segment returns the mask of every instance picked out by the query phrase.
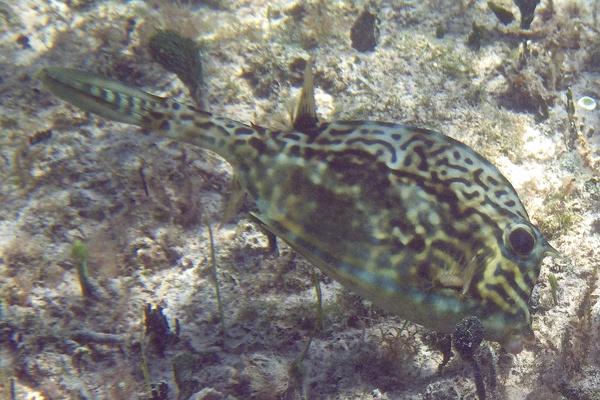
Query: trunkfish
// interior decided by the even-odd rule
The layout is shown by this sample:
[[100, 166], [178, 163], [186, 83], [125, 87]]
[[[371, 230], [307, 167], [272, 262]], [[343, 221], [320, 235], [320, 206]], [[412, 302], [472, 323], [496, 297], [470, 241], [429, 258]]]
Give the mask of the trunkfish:
[[234, 176], [255, 202], [258, 210], [253, 216], [264, 228], [285, 241], [296, 251], [342, 285], [387, 311], [441, 333], [452, 333], [457, 323], [467, 317], [475, 316], [483, 323], [485, 339], [498, 342], [507, 350], [515, 354], [534, 339], [529, 302], [544, 257], [557, 254], [532, 223], [514, 188], [495, 166], [468, 146], [439, 132], [393, 123], [361, 120], [329, 122], [320, 122], [317, 117], [310, 60], [305, 71], [304, 82], [292, 127], [286, 130], [274, 130], [215, 115], [199, 107], [156, 96], [93, 73], [58, 67], [42, 67], [35, 75], [55, 96], [84, 110], [112, 120], [139, 126], [144, 132], [214, 151], [233, 166]]

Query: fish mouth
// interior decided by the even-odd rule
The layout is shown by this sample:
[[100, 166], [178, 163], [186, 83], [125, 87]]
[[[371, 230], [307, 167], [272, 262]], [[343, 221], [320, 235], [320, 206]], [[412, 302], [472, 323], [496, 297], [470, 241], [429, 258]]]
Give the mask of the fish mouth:
[[548, 257], [559, 258], [563, 258], [564, 256], [557, 250], [553, 247], [546, 241], [545, 240], [544, 246], [544, 250], [542, 258]]

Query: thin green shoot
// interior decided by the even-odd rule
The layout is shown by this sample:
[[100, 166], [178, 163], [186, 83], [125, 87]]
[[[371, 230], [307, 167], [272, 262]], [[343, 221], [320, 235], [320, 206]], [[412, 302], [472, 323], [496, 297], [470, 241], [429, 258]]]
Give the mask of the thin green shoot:
[[95, 288], [91, 280], [87, 266], [87, 262], [89, 258], [88, 246], [80, 240], [76, 240], [71, 247], [71, 255], [75, 261], [77, 274], [83, 296], [87, 298], [95, 297]]
[[221, 298], [220, 291], [216, 261], [215, 253], [214, 238], [211, 226], [207, 221], [205, 224], [207, 228], [209, 234], [210, 250], [210, 256], [213, 273], [214, 284], [215, 288], [215, 292], [217, 304], [217, 308], [220, 320], [221, 331], [223, 336], [227, 336], [225, 320], [224, 315]]
[[558, 284], [557, 279], [554, 273], [549, 273], [548, 276], [548, 280], [551, 288], [551, 292], [553, 300], [554, 306], [558, 305]]
[[[141, 363], [140, 361], [145, 387], [147, 392], [149, 396], [149, 398], [153, 398], [152, 386], [151, 384], [149, 370], [146, 355], [147, 346], [151, 339], [150, 337], [146, 338], [144, 334], [144, 330], [143, 327], [140, 335], [141, 353]], [[151, 332], [150, 335], [154, 335]]]
[[299, 357], [292, 362], [290, 368], [290, 373], [298, 382], [302, 381], [306, 373], [306, 369], [303, 364], [303, 359], [304, 361], [317, 330], [323, 331], [325, 330], [324, 323], [324, 319], [322, 305], [322, 293], [319, 280], [312, 265], [311, 268], [311, 276], [315, 289], [317, 299], [316, 308], [316, 320], [309, 338], [304, 347], [302, 352]]

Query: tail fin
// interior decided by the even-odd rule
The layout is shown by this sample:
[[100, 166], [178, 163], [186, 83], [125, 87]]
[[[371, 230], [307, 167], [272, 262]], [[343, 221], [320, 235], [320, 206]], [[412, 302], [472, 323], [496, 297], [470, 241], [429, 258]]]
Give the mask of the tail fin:
[[38, 70], [33, 77], [39, 79], [55, 96], [84, 110], [115, 121], [136, 125], [148, 132], [152, 132], [157, 136], [184, 142], [216, 152], [236, 167], [253, 165], [255, 159], [268, 150], [274, 153], [281, 151], [279, 145], [268, 140], [271, 131], [246, 125], [231, 119], [214, 116], [210, 113], [189, 105], [180, 104], [173, 100], [152, 95], [140, 90], [129, 87], [117, 81], [95, 74], [78, 70], [59, 67], [45, 67]]
[[154, 113], [166, 107], [166, 99], [127, 86], [117, 81], [89, 72], [73, 69], [58, 67], [42, 67], [34, 74], [34, 78], [38, 79], [57, 97], [84, 110], [115, 121], [131, 124], [146, 128], [151, 128], [163, 118], [159, 111], [153, 119]]

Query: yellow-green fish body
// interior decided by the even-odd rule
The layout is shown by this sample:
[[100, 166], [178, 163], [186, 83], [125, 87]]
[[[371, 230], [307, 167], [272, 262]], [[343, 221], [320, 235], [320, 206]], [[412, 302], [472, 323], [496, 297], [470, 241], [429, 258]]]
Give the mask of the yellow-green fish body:
[[[259, 212], [256, 216], [265, 227], [283, 239], [327, 274], [351, 290], [387, 310], [437, 331], [451, 333], [462, 318], [475, 316], [483, 323], [486, 339], [500, 342], [508, 350], [518, 354], [524, 342], [533, 341], [529, 302], [544, 256], [556, 253], [532, 224], [513, 187], [495, 167], [469, 147], [437, 132], [389, 123], [365, 121], [318, 123], [311, 102], [302, 101], [294, 130], [280, 131], [250, 126], [163, 98], [157, 97], [94, 74], [65, 68], [47, 67], [38, 71], [37, 77], [57, 96], [86, 110], [114, 120], [136, 125], [161, 137], [167, 137], [214, 151], [233, 165], [236, 176], [255, 201]], [[311, 97], [312, 81], [302, 93]]]

